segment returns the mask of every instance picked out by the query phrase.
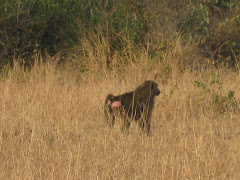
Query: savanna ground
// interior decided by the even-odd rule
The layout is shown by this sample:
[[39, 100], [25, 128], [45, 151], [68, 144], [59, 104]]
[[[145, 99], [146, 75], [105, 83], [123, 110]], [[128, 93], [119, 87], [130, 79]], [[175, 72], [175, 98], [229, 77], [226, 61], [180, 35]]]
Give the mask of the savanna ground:
[[[73, 179], [85, 180], [92, 179], [164, 179], [202, 179], [217, 179], [236, 180], [240, 179], [240, 46], [240, 2], [236, 0], [219, 0], [179, 1], [155, 0], [151, 1], [145, 0], [70, 0], [66, 1], [44, 0], [11, 1], [2, 0], [0, 4], [0, 179], [54, 179], [58, 180]], [[103, 105], [105, 97], [110, 93], [116, 95], [133, 90], [145, 80], [154, 80], [159, 84], [160, 96], [156, 97], [152, 120], [152, 129], [150, 138], [140, 133], [136, 123], [132, 124], [129, 135], [121, 133], [121, 118], [113, 129], [109, 128], [104, 120]]]
[[[144, 64], [146, 59], [142, 58], [139, 66], [135, 65], [129, 66], [123, 74], [113, 70], [109, 72], [102, 69], [98, 72], [85, 74], [80, 74], [57, 68], [55, 63], [37, 64], [28, 72], [24, 71], [18, 65], [6, 75], [1, 77], [0, 86], [1, 95], [0, 100], [0, 115], [1, 119], [0, 130], [0, 179], [240, 179], [240, 136], [239, 105], [238, 101], [240, 97], [239, 90], [240, 76], [238, 71], [223, 69], [208, 68], [204, 70], [186, 70], [180, 73], [173, 67], [169, 77], [164, 77], [164, 73], [158, 70], [162, 65], [156, 65], [156, 69], [147, 69]], [[104, 123], [103, 104], [105, 96], [109, 93], [117, 94], [132, 90], [145, 79], [152, 79], [157, 82], [162, 93], [157, 97], [152, 119], [152, 137], [140, 136], [138, 126], [133, 123], [129, 135], [122, 134], [120, 130], [120, 121], [112, 130]]]

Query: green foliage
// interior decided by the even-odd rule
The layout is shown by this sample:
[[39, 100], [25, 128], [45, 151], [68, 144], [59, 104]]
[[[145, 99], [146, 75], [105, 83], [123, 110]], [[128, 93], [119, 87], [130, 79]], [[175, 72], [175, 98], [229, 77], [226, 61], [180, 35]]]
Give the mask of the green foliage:
[[73, 0], [69, 1], [62, 1], [61, 3], [54, 0], [28, 0], [24, 1], [5, 1], [1, 3], [0, 8], [0, 49], [0, 53], [1, 65], [11, 63], [13, 58], [24, 58], [24, 63], [31, 63], [31, 57], [33, 53], [40, 52], [45, 52], [45, 51], [51, 55], [55, 54], [69, 45], [72, 32], [70, 28], [73, 22], [76, 13], [78, 2]]
[[151, 2], [144, 0], [81, 0], [63, 0], [59, 1], [53, 0], [28, 0], [24, 1], [2, 0], [0, 4], [0, 65], [8, 64], [12, 64], [13, 59], [23, 59], [22, 64], [32, 64], [32, 56], [37, 53], [54, 55], [58, 53], [65, 56], [69, 50], [77, 45], [81, 47], [81, 40], [88, 38], [89, 34], [99, 34], [99, 42], [102, 37], [107, 41], [107, 56], [112, 57], [115, 53], [123, 55], [123, 51], [131, 45], [133, 52], [140, 49], [147, 49], [150, 59], [162, 59], [165, 51], [171, 50], [173, 41], [176, 41], [176, 33], [181, 34], [180, 38], [184, 39], [184, 43], [189, 43], [198, 44], [198, 48], [204, 56], [220, 63], [234, 66], [239, 59], [240, 53], [240, 2], [237, 0], [220, 0], [180, 1], [168, 1], [164, 0]]
[[239, 17], [240, 7], [240, 2], [237, 0], [230, 1], [226, 0], [218, 0], [214, 1], [206, 0], [200, 0], [202, 1], [185, 2], [185, 5], [190, 8], [182, 13], [181, 10], [177, 17], [180, 21], [179, 25], [182, 29], [184, 31], [183, 35], [186, 39], [186, 41], [199, 41], [199, 46], [202, 51], [207, 57], [212, 59], [219, 63], [233, 66], [238, 61], [237, 57], [240, 53], [240, 21]]
[[[76, 33], [81, 36], [85, 36], [87, 32], [102, 33], [109, 41], [110, 47], [112, 52], [116, 50], [119, 51], [123, 50], [126, 46], [128, 40], [138, 43], [144, 43], [144, 39], [149, 29], [149, 22], [148, 17], [144, 8], [140, 6], [131, 7], [128, 3], [128, 1], [123, 0], [119, 1], [113, 0], [106, 1], [102, 0], [97, 1], [93, 0], [84, 0], [80, 1], [74, 0], [65, 0], [61, 1], [49, 0], [29, 0], [25, 1], [3, 1], [0, 6], [0, 58], [3, 62], [1, 64], [12, 62], [12, 58], [22, 58], [31, 63], [31, 57], [35, 52], [46, 53], [53, 55], [72, 47], [81, 37], [77, 37]], [[76, 27], [76, 21], [78, 24]]]
[[214, 107], [217, 111], [222, 113], [230, 110], [235, 111], [235, 110], [239, 110], [239, 102], [235, 97], [235, 91], [231, 90], [229, 90], [226, 94], [222, 92], [223, 90], [223, 85], [218, 75], [214, 74], [213, 73], [212, 78], [208, 84], [206, 84], [200, 81], [195, 81], [194, 83], [196, 87], [202, 89], [203, 91], [200, 97], [199, 96], [199, 101], [206, 102], [206, 100], [209, 96], [210, 100], [211, 101], [205, 104], [207, 106], [209, 105]]
[[146, 35], [148, 31], [150, 24], [147, 13], [146, 15], [146, 10], [140, 6], [132, 7], [124, 0], [118, 1], [114, 0], [104, 1], [105, 0], [100, 1], [96, 1], [92, 0], [87, 3], [86, 6], [81, 14], [82, 22], [85, 22], [87, 28], [92, 31], [102, 34], [108, 39], [109, 39], [110, 47], [113, 50], [121, 51], [127, 46], [128, 40], [132, 41], [137, 44], [142, 42], [143, 44]]

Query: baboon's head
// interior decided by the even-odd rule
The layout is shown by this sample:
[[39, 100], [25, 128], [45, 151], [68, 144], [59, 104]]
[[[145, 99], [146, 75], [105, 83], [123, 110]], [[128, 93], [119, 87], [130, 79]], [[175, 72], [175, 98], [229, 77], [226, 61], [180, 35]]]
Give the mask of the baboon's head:
[[137, 90], [142, 90], [148, 92], [149, 92], [150, 89], [151, 94], [157, 96], [160, 94], [160, 90], [158, 89], [158, 85], [157, 83], [153, 81], [148, 80], [144, 82]]
[[160, 94], [160, 90], [158, 88], [158, 84], [153, 81], [149, 81], [151, 82], [151, 89], [153, 93], [157, 96]]
[[148, 81], [144, 81], [144, 83], [138, 87], [135, 91], [135, 93], [137, 96], [142, 98], [148, 96], [146, 97], [150, 96], [155, 97], [153, 96], [158, 96], [160, 94], [160, 90], [158, 89], [158, 85], [157, 83], [153, 81], [147, 80]]

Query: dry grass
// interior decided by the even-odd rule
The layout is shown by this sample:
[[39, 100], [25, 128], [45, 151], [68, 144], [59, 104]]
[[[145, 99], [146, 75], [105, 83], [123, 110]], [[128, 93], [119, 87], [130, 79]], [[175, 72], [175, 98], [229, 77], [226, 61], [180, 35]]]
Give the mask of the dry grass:
[[[0, 163], [0, 179], [144, 179], [240, 179], [240, 121], [239, 105], [237, 100], [235, 106], [227, 102], [223, 105], [213, 101], [213, 90], [219, 95], [226, 95], [229, 90], [235, 91], [235, 99], [240, 100], [240, 77], [238, 73], [230, 72], [223, 70], [196, 72], [185, 72], [181, 74], [174, 73], [167, 79], [157, 78], [162, 94], [156, 98], [156, 104], [152, 119], [153, 125], [151, 138], [140, 136], [136, 124], [131, 127], [129, 135], [121, 134], [119, 122], [113, 129], [108, 128], [104, 122], [103, 103], [105, 96], [109, 93], [118, 94], [133, 89], [145, 79], [154, 79], [157, 70], [148, 70], [134, 66], [122, 75], [115, 73], [104, 73], [81, 75], [58, 70], [53, 65], [38, 65], [29, 73], [25, 73], [18, 68], [10, 72], [8, 77], [4, 78], [0, 81]], [[193, 82], [198, 81], [208, 84], [211, 80], [213, 72], [219, 74], [222, 88], [217, 84], [210, 87], [210, 92], [206, 92], [201, 88], [195, 86]]]

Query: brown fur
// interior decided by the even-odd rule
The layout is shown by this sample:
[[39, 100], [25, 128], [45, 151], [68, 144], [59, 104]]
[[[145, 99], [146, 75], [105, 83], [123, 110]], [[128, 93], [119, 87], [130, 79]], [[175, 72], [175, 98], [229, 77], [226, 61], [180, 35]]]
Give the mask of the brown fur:
[[[153, 81], [145, 81], [143, 84], [138, 87], [137, 87], [135, 91], [128, 92], [118, 96], [114, 96], [111, 94], [108, 95], [105, 100], [104, 110], [105, 114], [105, 118], [107, 122], [111, 127], [115, 124], [115, 120], [117, 116], [118, 116], [122, 117], [123, 121], [122, 131], [123, 129], [123, 131], [128, 133], [131, 122], [132, 121], [137, 121], [142, 131], [146, 132], [149, 136], [151, 125], [151, 116], [154, 105], [154, 98], [160, 94], [157, 83]], [[121, 106], [119, 106], [115, 107], [114, 104], [121, 104]], [[118, 103], [113, 103], [116, 102]]]

